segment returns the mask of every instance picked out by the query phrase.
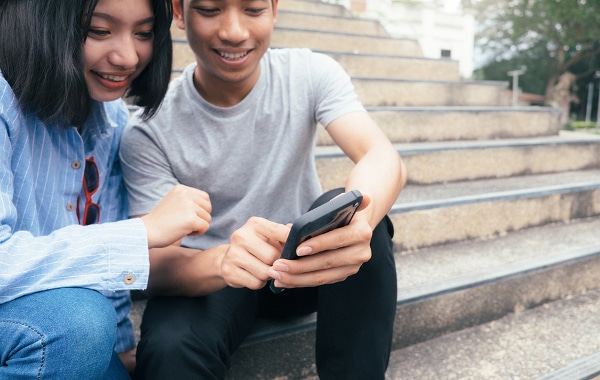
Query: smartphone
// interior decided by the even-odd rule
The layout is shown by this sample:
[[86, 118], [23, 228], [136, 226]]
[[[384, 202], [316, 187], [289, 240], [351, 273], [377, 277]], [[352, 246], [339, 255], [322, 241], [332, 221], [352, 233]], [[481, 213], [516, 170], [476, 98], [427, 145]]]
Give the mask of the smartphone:
[[[281, 258], [294, 260], [299, 258], [296, 254], [297, 246], [303, 242], [311, 238], [330, 231], [334, 229], [348, 225], [352, 219], [363, 198], [361, 193], [357, 190], [352, 190], [341, 195], [309, 211], [298, 218], [294, 221], [289, 235], [282, 251]], [[280, 293], [283, 289], [274, 286], [274, 281], [270, 281], [270, 289], [275, 293]]]

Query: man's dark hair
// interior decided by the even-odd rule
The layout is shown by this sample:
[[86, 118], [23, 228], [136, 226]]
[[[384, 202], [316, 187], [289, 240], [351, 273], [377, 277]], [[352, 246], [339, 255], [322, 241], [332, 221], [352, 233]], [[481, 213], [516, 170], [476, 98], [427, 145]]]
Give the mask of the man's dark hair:
[[[81, 125], [89, 115], [92, 103], [83, 73], [82, 48], [87, 36], [91, 21], [91, 15], [99, 0], [0, 0], [0, 70], [15, 94], [23, 110], [32, 113], [46, 123], [57, 123], [63, 125]], [[172, 59], [172, 43], [170, 33], [172, 17], [172, 5], [170, 0], [152, 0], [155, 19], [153, 32], [154, 36], [152, 60], [145, 69], [131, 84], [126, 95], [131, 98], [133, 104], [144, 107], [143, 118], [150, 118], [158, 109], [166, 92], [170, 79]]]

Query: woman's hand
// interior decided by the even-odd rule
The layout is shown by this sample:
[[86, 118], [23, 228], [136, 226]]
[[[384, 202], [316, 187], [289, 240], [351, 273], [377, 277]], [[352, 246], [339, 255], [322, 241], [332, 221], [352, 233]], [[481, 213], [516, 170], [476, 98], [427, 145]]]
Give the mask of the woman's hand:
[[210, 224], [212, 207], [209, 196], [206, 192], [190, 187], [182, 185], [176, 185], [169, 191], [156, 207], [148, 214], [141, 217], [145, 225], [147, 232], [149, 248], [156, 248], [169, 246], [186, 236], [196, 236], [204, 234], [208, 229]]

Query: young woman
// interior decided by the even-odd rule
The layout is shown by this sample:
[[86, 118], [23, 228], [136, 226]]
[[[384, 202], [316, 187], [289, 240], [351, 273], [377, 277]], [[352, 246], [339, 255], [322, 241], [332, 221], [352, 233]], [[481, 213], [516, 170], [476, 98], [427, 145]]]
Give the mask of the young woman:
[[144, 108], [144, 117], [149, 118], [156, 112], [167, 89], [171, 66], [171, 41], [169, 31], [172, 15], [171, 0], [0, 0], [0, 378], [83, 379], [125, 379], [130, 377], [115, 351], [126, 352], [136, 347], [128, 320], [129, 290], [146, 288], [150, 271], [148, 248], [167, 246], [187, 235], [203, 234], [210, 220], [210, 202], [205, 192], [178, 185], [145, 217], [126, 220], [127, 208], [118, 155], [119, 141], [129, 114], [122, 96]]

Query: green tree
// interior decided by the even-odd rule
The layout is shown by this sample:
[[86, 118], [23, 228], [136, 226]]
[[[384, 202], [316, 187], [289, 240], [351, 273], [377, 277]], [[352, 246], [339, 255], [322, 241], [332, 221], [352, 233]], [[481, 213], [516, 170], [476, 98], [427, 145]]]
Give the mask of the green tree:
[[600, 54], [600, 0], [463, 0], [463, 6], [475, 9], [480, 28], [476, 37], [476, 45], [488, 56], [493, 57], [488, 64], [506, 61], [527, 62], [528, 69], [539, 70], [545, 72], [544, 94], [549, 97], [556, 81], [564, 72], [571, 72], [579, 78], [592, 76], [597, 69], [597, 58]]

